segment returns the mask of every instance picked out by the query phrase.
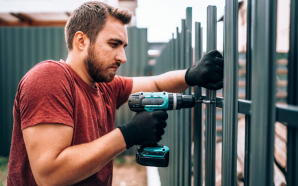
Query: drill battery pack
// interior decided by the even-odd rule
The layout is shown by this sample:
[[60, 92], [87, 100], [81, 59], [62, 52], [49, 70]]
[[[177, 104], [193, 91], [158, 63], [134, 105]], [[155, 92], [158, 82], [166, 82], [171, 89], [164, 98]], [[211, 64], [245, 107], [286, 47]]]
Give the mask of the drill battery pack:
[[157, 145], [159, 146], [151, 147], [139, 147], [136, 156], [136, 162], [141, 165], [146, 166], [162, 167], [166, 167], [168, 166], [169, 158], [169, 149], [167, 146]]

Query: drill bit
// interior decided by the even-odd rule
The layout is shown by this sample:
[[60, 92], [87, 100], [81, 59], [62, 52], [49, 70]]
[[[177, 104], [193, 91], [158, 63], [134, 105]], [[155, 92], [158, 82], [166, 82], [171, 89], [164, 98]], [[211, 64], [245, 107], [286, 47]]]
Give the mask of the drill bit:
[[209, 104], [216, 103], [216, 101], [207, 100], [203, 99], [198, 99], [194, 102], [198, 103], [202, 103]]

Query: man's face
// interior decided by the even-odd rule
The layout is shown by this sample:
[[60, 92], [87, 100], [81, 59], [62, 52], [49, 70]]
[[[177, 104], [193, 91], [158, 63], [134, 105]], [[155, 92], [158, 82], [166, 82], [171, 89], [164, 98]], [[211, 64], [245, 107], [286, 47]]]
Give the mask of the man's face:
[[84, 60], [85, 66], [91, 78], [96, 82], [111, 82], [116, 74], [117, 69], [121, 64], [126, 62], [126, 57], [124, 49], [127, 45], [127, 32], [124, 24], [120, 21], [114, 18], [109, 17], [103, 29], [99, 32], [96, 40], [94, 44], [88, 47], [88, 54]]

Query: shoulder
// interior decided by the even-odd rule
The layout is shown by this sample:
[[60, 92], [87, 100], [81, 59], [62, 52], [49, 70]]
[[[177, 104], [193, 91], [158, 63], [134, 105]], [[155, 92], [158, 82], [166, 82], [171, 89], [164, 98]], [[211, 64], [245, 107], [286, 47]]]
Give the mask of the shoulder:
[[67, 92], [70, 92], [73, 86], [73, 82], [72, 84], [73, 79], [70, 73], [66, 67], [63, 63], [64, 62], [48, 61], [43, 61], [34, 66], [31, 70], [29, 70], [25, 76], [22, 79], [19, 84], [18, 89], [18, 94], [21, 96], [25, 94], [25, 93], [29, 93], [38, 92], [44, 95], [46, 94], [58, 92], [60, 92], [56, 90], [61, 90], [61, 89]]
[[25, 78], [29, 76], [39, 75], [41, 76], [48, 75], [55, 76], [53, 75], [58, 75], [62, 74], [69, 75], [70, 73], [66, 67], [64, 63], [65, 62], [51, 61], [44, 61], [42, 62], [41, 62], [36, 65], [30, 70], [27, 73], [24, 77]]
[[[21, 81], [18, 88], [17, 93], [16, 106], [19, 113], [22, 119], [22, 129], [26, 128], [26, 127], [41, 123], [61, 123], [68, 124], [64, 122], [67, 122], [70, 126], [73, 112], [73, 107], [74, 103], [73, 94], [73, 84], [71, 78], [72, 78], [66, 68], [61, 62], [45, 61], [38, 64], [31, 69], [24, 77]], [[59, 112], [61, 116], [58, 116]]]
[[64, 81], [71, 81], [71, 75], [69, 71], [63, 63], [64, 62], [52, 61], [44, 61], [39, 63], [29, 70], [25, 75], [20, 82], [20, 85], [28, 83], [32, 84], [49, 83], [50, 83], [57, 80]]

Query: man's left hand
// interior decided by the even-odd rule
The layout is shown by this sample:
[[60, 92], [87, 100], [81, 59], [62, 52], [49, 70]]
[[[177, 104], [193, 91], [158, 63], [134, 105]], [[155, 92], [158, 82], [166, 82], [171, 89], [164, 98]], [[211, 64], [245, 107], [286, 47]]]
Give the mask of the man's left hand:
[[188, 85], [192, 86], [197, 85], [208, 89], [217, 90], [222, 88], [223, 86], [223, 58], [220, 52], [216, 50], [212, 50], [202, 57], [197, 64], [193, 66], [188, 69], [185, 75], [185, 80]]

